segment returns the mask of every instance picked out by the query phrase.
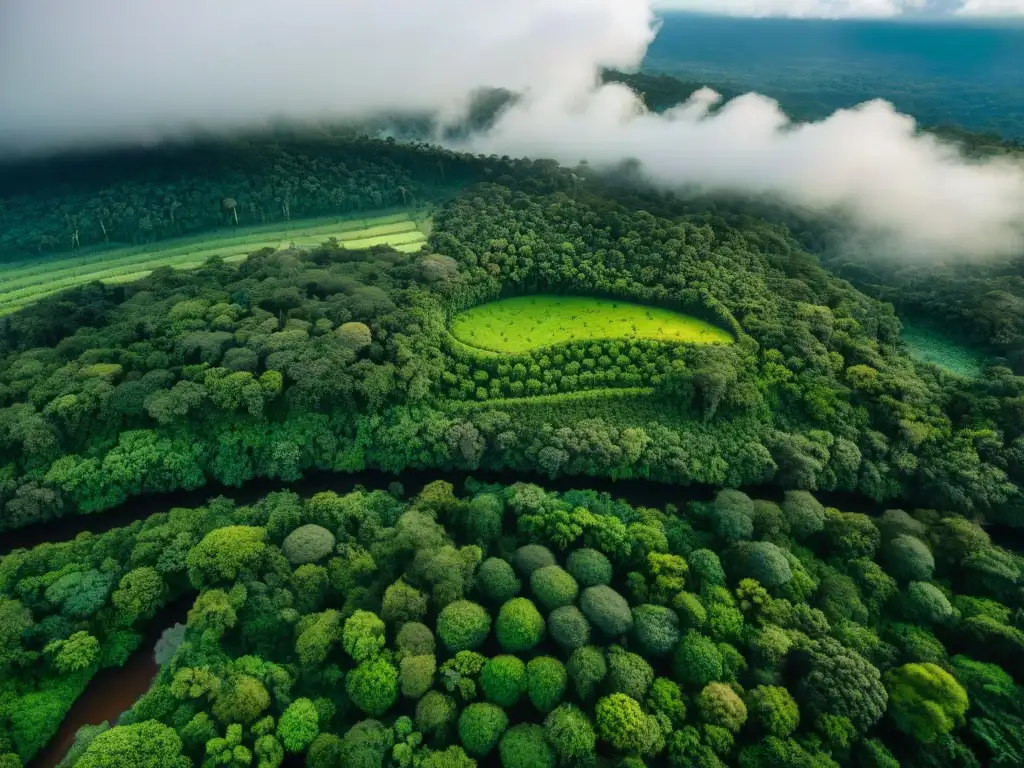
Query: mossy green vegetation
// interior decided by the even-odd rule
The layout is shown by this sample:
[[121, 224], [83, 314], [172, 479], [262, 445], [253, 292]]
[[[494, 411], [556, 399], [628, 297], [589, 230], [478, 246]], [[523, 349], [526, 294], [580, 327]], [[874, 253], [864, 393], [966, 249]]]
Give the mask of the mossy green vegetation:
[[[438, 480], [410, 499], [384, 491], [322, 492], [307, 500], [283, 491], [241, 507], [221, 497], [198, 509], [178, 509], [102, 534], [15, 552], [0, 559], [0, 671], [9, 703], [0, 713], [0, 765], [19, 766], [32, 759], [97, 670], [122, 664], [153, 616], [170, 601], [192, 601], [183, 637], [146, 694], [111, 728], [84, 727], [71, 751], [81, 765], [281, 765], [286, 752], [310, 766], [572, 768], [604, 759], [615, 765], [719, 768], [777, 766], [936, 768], [958, 753], [958, 765], [1019, 766], [1024, 758], [1023, 633], [1019, 626], [1024, 559], [993, 544], [979, 526], [958, 515], [892, 510], [878, 518], [821, 507], [822, 527], [815, 535], [736, 490], [678, 509], [638, 507], [589, 490], [552, 493], [532, 484], [488, 485], [468, 480], [463, 493]], [[521, 574], [539, 596], [577, 572], [589, 588], [560, 589], [559, 600], [510, 599], [499, 606], [487, 578], [498, 571]], [[890, 552], [913, 534], [931, 567], [911, 572]], [[495, 507], [510, 525], [481, 534], [466, 513]], [[788, 566], [782, 579], [743, 548], [778, 552]], [[754, 525], [738, 537], [721, 518], [750, 516]], [[948, 605], [947, 611], [922, 611], [922, 603]]]
[[968, 378], [976, 377], [982, 374], [986, 356], [970, 348], [928, 324], [902, 319], [901, 339], [906, 345], [912, 357], [917, 360], [935, 365], [951, 373]]
[[565, 296], [540, 294], [510, 298], [479, 305], [457, 315], [452, 321], [452, 334], [460, 341], [470, 346], [492, 353], [516, 354], [569, 342], [622, 339], [695, 344], [728, 344], [733, 342], [732, 336], [725, 330], [692, 316], [666, 309], [616, 300], [585, 296]]

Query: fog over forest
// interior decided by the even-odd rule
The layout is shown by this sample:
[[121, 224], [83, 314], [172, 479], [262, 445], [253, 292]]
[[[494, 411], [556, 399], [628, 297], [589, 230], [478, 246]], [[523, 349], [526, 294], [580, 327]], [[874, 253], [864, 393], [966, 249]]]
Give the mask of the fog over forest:
[[359, 119], [385, 112], [435, 113], [456, 120], [477, 88], [501, 87], [525, 94], [486, 134], [472, 137], [464, 148], [485, 153], [552, 157], [571, 165], [584, 158], [598, 168], [637, 158], [653, 181], [670, 188], [695, 186], [710, 191], [767, 194], [815, 211], [845, 210], [868, 235], [908, 255], [985, 257], [1020, 251], [1024, 169], [1008, 160], [966, 161], [956, 149], [919, 134], [912, 119], [877, 101], [815, 123], [793, 126], [775, 102], [752, 93], [710, 111], [718, 97], [708, 90], [665, 115], [646, 114], [633, 94], [621, 86], [597, 84], [601, 67], [637, 68], [657, 30], [656, 4], [646, 0], [518, 0], [496, 4], [485, 0], [389, 0], [368, 4], [300, 0], [287, 4], [255, 0], [212, 4], [189, 0], [171, 6], [102, 0], [83, 6], [57, 0], [11, 5], [0, 29], [0, 154], [43, 153], [68, 147], [136, 142], [254, 127], [279, 118], [294, 121]]

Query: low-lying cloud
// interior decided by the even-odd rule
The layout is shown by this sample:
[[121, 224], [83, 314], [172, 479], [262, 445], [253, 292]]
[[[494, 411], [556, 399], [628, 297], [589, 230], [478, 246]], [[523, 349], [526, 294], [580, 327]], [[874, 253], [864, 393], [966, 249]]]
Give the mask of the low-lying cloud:
[[651, 0], [378, 0], [372, 2], [236, 0], [139, 3], [134, 0], [35, 0], [7, 5], [0, 28], [0, 153], [42, 152], [83, 145], [154, 140], [194, 132], [249, 128], [273, 119], [338, 120], [402, 111], [456, 114], [478, 87], [502, 87], [524, 94], [487, 133], [470, 139], [472, 150], [611, 166], [631, 158], [639, 160], [651, 180], [663, 186], [771, 195], [814, 211], [844, 210], [867, 232], [884, 235], [903, 251], [933, 255], [986, 255], [1023, 250], [1024, 168], [1009, 161], [967, 162], [955, 149], [915, 132], [913, 122], [882, 102], [870, 103], [812, 124], [792, 125], [773, 101], [750, 94], [709, 112], [715, 96], [706, 90], [666, 115], [648, 114], [627, 88], [597, 84], [600, 68], [638, 66], [657, 28]]
[[1024, 16], [1024, 0], [655, 0], [655, 6], [661, 10], [674, 10], [752, 18], [777, 17], [819, 19], [879, 19], [908, 16], [1011, 17]]
[[632, 93], [622, 86], [605, 86], [571, 108], [536, 100], [505, 113], [488, 135], [477, 137], [472, 149], [522, 155], [546, 154], [568, 164], [585, 158], [591, 165], [612, 167], [625, 158], [637, 159], [652, 182], [670, 188], [693, 182], [708, 191], [775, 196], [811, 212], [844, 211], [879, 241], [916, 256], [983, 255], [1024, 251], [1020, 222], [1024, 207], [1024, 166], [1007, 161], [967, 162], [955, 148], [928, 135], [917, 135], [913, 119], [897, 113], [888, 102], [874, 101], [814, 123], [792, 125], [775, 101], [755, 94], [738, 97], [710, 114], [709, 109], [718, 103], [718, 95], [707, 89], [696, 93], [689, 102], [657, 116], [639, 108]]

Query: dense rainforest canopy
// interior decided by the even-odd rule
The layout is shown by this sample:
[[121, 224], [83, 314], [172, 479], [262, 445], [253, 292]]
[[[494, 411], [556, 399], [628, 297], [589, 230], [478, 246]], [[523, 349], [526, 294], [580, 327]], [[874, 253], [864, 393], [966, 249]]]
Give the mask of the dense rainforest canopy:
[[[736, 486], [766, 483], [810, 490], [855, 491], [877, 500], [896, 499], [1013, 522], [1020, 502], [1022, 380], [1000, 366], [974, 381], [913, 363], [899, 344], [899, 321], [890, 306], [868, 298], [829, 273], [779, 225], [753, 215], [694, 210], [694, 204], [541, 162], [455, 156], [438, 161], [468, 177], [492, 178], [469, 186], [436, 214], [427, 250], [405, 255], [383, 248], [358, 253], [336, 246], [259, 252], [238, 267], [215, 260], [189, 274], [162, 269], [132, 284], [79, 288], [0, 319], [0, 525], [13, 528], [64, 514], [97, 512], [136, 494], [198, 487], [211, 478], [233, 486], [257, 476], [295, 479], [308, 468], [344, 470], [417, 467], [514, 469]], [[734, 345], [695, 346], [624, 338], [558, 345], [504, 358], [481, 355], [454, 340], [446, 328], [454, 313], [501, 296], [540, 292], [605, 296], [687, 312], [714, 323], [735, 337]], [[406, 153], [435, 173], [415, 148], [379, 143], [382, 153]]]
[[[990, 541], [986, 523], [1024, 526], [1024, 359], [1014, 265], [949, 266], [922, 274], [838, 256], [834, 223], [802, 220], [757, 201], [695, 199], [651, 191], [627, 171], [611, 176], [543, 161], [478, 156], [341, 132], [268, 136], [6, 167], [0, 174], [0, 261], [48, 263], [64, 254], [314, 216], [367, 215], [385, 206], [420, 206], [430, 238], [422, 251], [347, 250], [342, 242], [261, 249], [239, 264], [215, 257], [191, 272], [162, 267], [132, 282], [85, 284], [0, 317], [0, 530], [43, 524], [61, 516], [101, 514], [131, 497], [267, 478], [293, 482], [309, 471], [495, 470], [773, 490], [781, 505], [723, 489], [712, 503], [646, 510], [584, 490], [556, 496], [533, 486], [432, 485], [411, 501], [399, 489], [301, 499], [283, 492], [242, 508], [223, 498], [68, 542], [15, 551], [0, 560], [0, 766], [16, 766], [36, 755], [98, 669], [122, 665], [162, 607], [181, 598], [194, 603], [179, 648], [167, 655], [155, 686], [115, 727], [83, 729], [65, 764], [87, 766], [281, 765], [287, 754], [312, 766], [624, 766], [1015, 766], [1024, 759], [1022, 558]], [[457, 340], [452, 321], [487, 322], [481, 304], [537, 294], [594, 298], [593, 307], [648, 307], [652, 329], [568, 336], [499, 354]], [[960, 376], [909, 357], [896, 309], [959, 325], [993, 354], [981, 376]], [[711, 324], [720, 343], [692, 344], [659, 336], [656, 316]], [[876, 518], [821, 506], [812, 492], [855, 493], [891, 510]], [[686, 86], [669, 79], [613, 75], [642, 90], [653, 108], [667, 107]]]
[[1024, 761], [1024, 689], [1013, 681], [1024, 671], [1020, 581], [1024, 559], [993, 545], [982, 529], [961, 516], [893, 510], [876, 519], [823, 507], [809, 492], [789, 492], [780, 505], [730, 491], [687, 509], [634, 507], [588, 490], [551, 494], [534, 485], [491, 486], [469, 483], [465, 495], [438, 481], [407, 502], [397, 485], [387, 492], [320, 493], [308, 499], [276, 492], [245, 508], [220, 498], [200, 509], [177, 509], [98, 536], [16, 552], [0, 559], [1, 632], [0, 764], [16, 766], [36, 753], [97, 668], [121, 663], [139, 641], [139, 629], [169, 601], [195, 595], [186, 623], [150, 691], [116, 724], [82, 728], [65, 764], [81, 766], [279, 766], [287, 755], [303, 757], [307, 766], [426, 766], [444, 768], [616, 765], [723, 766], [1015, 766]]

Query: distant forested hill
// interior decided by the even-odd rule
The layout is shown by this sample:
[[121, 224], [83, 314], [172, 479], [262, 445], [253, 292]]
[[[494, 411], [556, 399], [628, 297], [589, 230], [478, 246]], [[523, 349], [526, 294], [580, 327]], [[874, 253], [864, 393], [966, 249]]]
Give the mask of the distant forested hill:
[[800, 118], [821, 119], [836, 110], [871, 99], [884, 98], [925, 125], [960, 125], [977, 132], [992, 132], [1008, 138], [1024, 139], [1024, 26], [1004, 23], [965, 24], [894, 21], [844, 21], [785, 19], [739, 19], [673, 13], [664, 15], [663, 24], [644, 61], [644, 71], [667, 73], [687, 81], [699, 81], [739, 92], [754, 90], [779, 100], [790, 113]]

